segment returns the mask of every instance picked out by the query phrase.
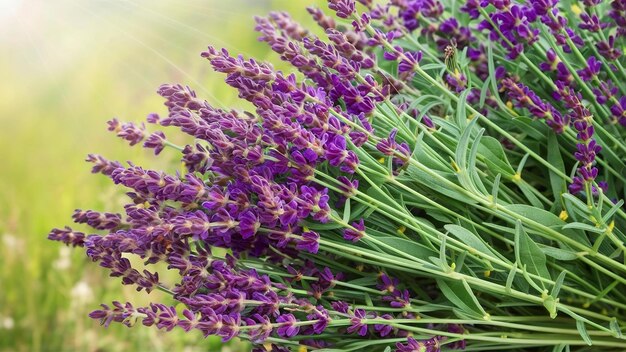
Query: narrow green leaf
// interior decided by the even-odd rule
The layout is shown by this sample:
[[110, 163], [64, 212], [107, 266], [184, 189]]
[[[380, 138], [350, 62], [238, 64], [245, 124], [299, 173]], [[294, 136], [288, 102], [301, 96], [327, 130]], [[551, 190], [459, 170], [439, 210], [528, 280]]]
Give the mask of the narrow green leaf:
[[424, 65], [420, 65], [420, 68], [424, 70], [424, 71], [434, 69], [441, 69], [443, 66], [445, 69], [445, 65], [444, 65], [437, 63], [431, 63]]
[[490, 248], [481, 238], [481, 237], [461, 226], [452, 224], [448, 224], [443, 227], [459, 240], [469, 246], [473, 249], [484, 254], [488, 255], [492, 257], [498, 257], [494, 253]]
[[461, 94], [457, 102], [456, 117], [456, 123], [459, 128], [463, 129], [467, 124], [467, 114], [466, 110], [467, 102], [467, 97], [471, 90], [466, 88]]
[[569, 223], [563, 226], [563, 229], [577, 229], [599, 234], [604, 233], [604, 229], [591, 225], [583, 223], [577, 222], [572, 222], [574, 223]]
[[483, 159], [491, 171], [495, 173], [500, 173], [507, 178], [511, 178], [515, 173], [507, 158], [501, 143], [495, 138], [488, 136], [483, 136], [478, 147], [478, 153]]
[[[429, 188], [441, 194], [464, 203], [469, 204], [475, 204], [477, 201], [455, 190], [451, 189], [448, 184], [440, 180], [435, 178], [424, 171], [413, 166], [409, 166], [409, 173], [413, 179], [417, 180], [424, 185]], [[452, 174], [440, 174], [443, 176], [449, 180], [449, 181], [456, 182], [456, 176]]]
[[609, 221], [614, 214], [621, 208], [624, 203], [624, 200], [621, 200], [615, 204], [603, 217], [603, 221], [606, 223], [609, 222]]
[[514, 267], [512, 267], [508, 274], [505, 289], [508, 292], [512, 291], [511, 290], [512, 284], [514, 280], [516, 273], [517, 262], [516, 262]]
[[481, 88], [481, 92], [478, 106], [481, 108], [483, 108], [486, 98], [487, 94], [489, 91], [490, 82], [492, 78], [490, 75], [483, 83], [483, 87]]
[[[549, 133], [548, 137], [547, 152], [547, 161], [553, 166], [557, 168], [561, 171], [565, 173], [565, 168], [563, 160], [560, 152], [557, 138], [555, 133]], [[554, 172], [550, 170], [549, 175], [551, 187], [555, 200], [558, 200], [560, 196], [565, 190], [565, 180]]]
[[377, 277], [373, 276], [369, 276], [367, 277], [363, 277], [353, 280], [348, 281], [348, 283], [355, 285], [364, 286], [371, 286], [375, 285], [378, 281]]
[[544, 205], [543, 204], [539, 199], [532, 191], [527, 183], [523, 181], [517, 183], [517, 185], [531, 205], [539, 209], [544, 209]]
[[552, 290], [550, 295], [555, 298], [557, 298], [560, 291], [562, 285], [566, 276], [566, 271], [562, 271], [557, 278], [555, 282], [555, 284]]
[[368, 293], [364, 293], [365, 302], [367, 306], [374, 307], [373, 301]]
[[446, 248], [446, 246], [447, 236], [444, 234], [441, 239], [441, 242], [439, 254], [439, 258], [441, 262], [445, 267], [445, 270], [448, 270], [449, 268], [447, 261]]
[[568, 205], [572, 206], [567, 208], [572, 212], [571, 207], [573, 207], [577, 210], [579, 214], [583, 215], [586, 218], [589, 213], [589, 209], [587, 205], [582, 201], [578, 198], [569, 193], [566, 193], [562, 194], [563, 199], [564, 198], [566, 206]]
[[502, 174], [500, 173], [498, 173], [495, 178], [493, 185], [491, 194], [492, 198], [493, 204], [498, 204], [498, 198], [499, 186]]
[[462, 251], [457, 257], [455, 263], [455, 270], [456, 272], [460, 272], [462, 270], [466, 256], [467, 256], [467, 251]]
[[578, 258], [578, 256], [575, 252], [558, 248], [547, 246], [540, 246], [541, 251], [546, 255], [561, 261], [567, 261], [574, 260]]
[[483, 317], [487, 314], [482, 307], [481, 307], [471, 289], [465, 280], [446, 281], [442, 279], [437, 279], [438, 285], [445, 297], [464, 313], [476, 317]]
[[349, 197], [345, 202], [343, 214], [343, 222], [347, 223], [350, 221], [351, 215], [350, 202], [351, 204]]
[[521, 160], [516, 171], [517, 174], [521, 175], [526, 162], [527, 162], [528, 158], [529, 158], [530, 154], [526, 153], [524, 156]]
[[335, 222], [322, 223], [311, 221], [304, 221], [302, 225], [303, 226], [308, 228], [312, 230], [329, 230], [341, 228], [343, 226]]
[[[516, 259], [520, 265], [524, 266], [529, 273], [534, 274], [546, 279], [551, 279], [549, 271], [547, 267], [547, 262], [546, 257], [539, 247], [524, 230], [521, 221], [517, 220], [515, 239], [516, 247]], [[543, 281], [540, 285], [544, 286]]]
[[519, 215], [532, 220], [546, 226], [551, 227], [556, 227], [560, 228], [566, 223], [554, 214], [547, 211], [535, 208], [535, 207], [524, 204], [512, 204], [503, 206], [508, 210], [514, 212]]
[[481, 192], [486, 195], [488, 193], [478, 173], [478, 169], [476, 167], [476, 161], [478, 149], [480, 146], [480, 141], [486, 129], [481, 128], [478, 133], [474, 140], [470, 151], [469, 158], [468, 171], [472, 182], [475, 187]]
[[577, 318], [576, 322], [576, 326], [579, 333], [583, 339], [587, 344], [591, 346], [592, 345], [592, 341], [586, 329], [585, 324], [582, 320], [578, 320]]
[[622, 333], [618, 320], [615, 318], [613, 318], [610, 322], [610, 329], [614, 332], [614, 336], [618, 338], [622, 338], [623, 337]]
[[387, 236], [389, 237], [376, 237], [376, 241], [377, 240], [402, 251], [403, 252], [417, 258], [428, 258], [429, 256], [433, 256], [437, 254], [436, 252], [428, 248], [423, 245], [416, 242], [397, 237]]
[[476, 123], [478, 119], [472, 119], [469, 124], [465, 127], [458, 143], [455, 154], [455, 161], [461, 170], [467, 169], [467, 156], [473, 127]]

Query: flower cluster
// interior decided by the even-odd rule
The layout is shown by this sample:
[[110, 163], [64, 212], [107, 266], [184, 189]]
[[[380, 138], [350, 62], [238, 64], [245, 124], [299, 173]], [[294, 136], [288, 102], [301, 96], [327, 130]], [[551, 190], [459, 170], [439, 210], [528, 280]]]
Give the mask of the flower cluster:
[[[253, 109], [244, 111], [214, 107], [185, 85], [164, 84], [156, 91], [165, 100], [166, 114], [148, 114], [147, 125], [109, 120], [108, 129], [132, 145], [140, 144], [158, 154], [177, 155], [185, 170], [162, 171], [88, 155], [93, 170], [125, 189], [128, 200], [119, 213], [77, 209], [72, 218], [84, 232], [67, 227], [50, 231], [49, 239], [84, 248], [89, 258], [138, 291], [162, 290], [171, 300], [137, 308], [131, 303], [104, 304], [90, 315], [106, 326], [113, 322], [151, 326], [169, 331], [175, 328], [221, 336], [224, 341], [237, 337], [251, 341], [255, 351], [305, 349], [431, 351], [470, 348], [496, 350], [590, 344], [611, 349], [624, 343], [619, 327], [624, 324], [626, 304], [618, 288], [626, 271], [623, 263], [626, 216], [619, 199], [624, 193], [626, 102], [620, 44], [626, 32], [625, 5], [615, 0], [607, 13], [597, 0], [585, 0], [582, 7], [569, 1], [535, 0], [521, 3], [504, 0], [469, 0], [457, 7], [438, 0], [391, 0], [383, 4], [368, 0], [328, 0], [329, 11], [309, 7], [308, 12], [325, 33], [319, 37], [282, 11], [255, 19], [259, 38], [300, 74], [278, 71], [269, 63], [230, 54], [227, 50], [210, 47], [200, 54]], [[179, 129], [188, 141], [182, 146], [168, 140], [161, 128]], [[559, 328], [551, 321], [559, 314]]]

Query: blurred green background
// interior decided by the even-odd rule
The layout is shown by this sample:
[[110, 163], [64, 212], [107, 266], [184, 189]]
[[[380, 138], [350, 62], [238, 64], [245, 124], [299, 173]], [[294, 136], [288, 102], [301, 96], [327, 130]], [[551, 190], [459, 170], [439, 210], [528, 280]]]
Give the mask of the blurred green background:
[[141, 148], [128, 146], [106, 130], [106, 121], [114, 116], [126, 121], [142, 121], [148, 113], [165, 111], [156, 89], [161, 83], [184, 83], [218, 106], [244, 107], [233, 92], [198, 54], [209, 44], [227, 48], [232, 52], [278, 62], [278, 58], [256, 40], [253, 17], [276, 9], [287, 10], [308, 26], [312, 23], [304, 9], [311, 1], [274, 0], [0, 0], [0, 351], [247, 351], [246, 345], [235, 343], [222, 347], [217, 339], [203, 339], [200, 334], [177, 331], [162, 333], [155, 328], [112, 326], [106, 329], [86, 316], [102, 302], [129, 301], [139, 305], [168, 299], [155, 292], [147, 295], [122, 286], [119, 279], [109, 278], [105, 270], [88, 261], [84, 253], [46, 240], [49, 229], [71, 223], [71, 214], [75, 208], [119, 211], [123, 200], [122, 192], [103, 176], [90, 174], [90, 165], [84, 162], [85, 155], [94, 152], [119, 161], [132, 160], [138, 164], [171, 170], [177, 167], [172, 154], [157, 159]]

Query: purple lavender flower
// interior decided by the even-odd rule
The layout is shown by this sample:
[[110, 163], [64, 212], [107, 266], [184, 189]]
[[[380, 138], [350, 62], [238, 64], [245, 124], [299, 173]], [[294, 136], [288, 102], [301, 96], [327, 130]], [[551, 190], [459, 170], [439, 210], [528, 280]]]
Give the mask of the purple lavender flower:
[[602, 67], [602, 63], [595, 58], [594, 56], [590, 56], [587, 60], [587, 65], [584, 69], [576, 71], [583, 81], [589, 81], [596, 77]]
[[284, 314], [279, 316], [276, 320], [276, 322], [281, 324], [276, 330], [277, 335], [283, 338], [290, 338], [298, 334], [300, 327], [295, 325], [297, 322], [297, 320], [293, 314]]
[[301, 234], [302, 238], [298, 240], [296, 245], [296, 249], [306, 251], [313, 254], [317, 253], [319, 249], [319, 241], [320, 235], [312, 231], [308, 231]]
[[336, 12], [337, 16], [341, 18], [350, 18], [355, 10], [355, 0], [329, 0], [329, 8]]
[[69, 246], [70, 245], [74, 247], [80, 247], [84, 246], [85, 240], [85, 234], [81, 232], [74, 231], [69, 227], [66, 226], [64, 229], [54, 229], [48, 234], [48, 239], [62, 242]]
[[613, 115], [615, 121], [620, 123], [622, 126], [626, 126], [626, 95], [625, 97], [621, 97], [618, 102], [613, 105], [610, 109]]
[[620, 50], [615, 47], [615, 36], [610, 35], [606, 41], [599, 41], [596, 45], [597, 49], [601, 55], [609, 60], [613, 61], [621, 57], [622, 53]]
[[351, 316], [351, 325], [347, 329], [347, 333], [356, 333], [361, 336], [367, 335], [368, 329], [368, 325], [362, 321], [366, 319], [366, 314], [365, 310], [361, 309], [356, 309]]
[[557, 65], [561, 62], [560, 61], [555, 51], [551, 48], [546, 51], [546, 55], [547, 61], [545, 62], [540, 63], [539, 67], [544, 71], [554, 71], [557, 69]]
[[147, 139], [145, 141], [143, 145], [146, 148], [154, 149], [155, 156], [156, 155], [157, 155], [165, 148], [166, 144], [165, 145], [166, 138], [163, 132], [159, 131], [158, 131], [149, 135]]
[[254, 236], [258, 230], [261, 225], [258, 217], [253, 210], [246, 210], [239, 215], [239, 225], [240, 233], [243, 239], [248, 239]]
[[119, 227], [122, 221], [120, 214], [106, 213], [102, 213], [90, 210], [84, 211], [77, 209], [72, 216], [72, 217], [76, 223], [85, 223], [92, 227], [96, 229], [103, 230], [111, 230]]
[[[384, 337], [390, 335], [394, 327], [388, 324], [375, 324], [374, 326], [374, 330], [378, 333], [380, 337]], [[380, 315], [379, 319], [392, 320], [393, 316], [389, 314], [385, 314], [381, 316]]]
[[421, 50], [416, 52], [404, 52], [401, 60], [398, 66], [398, 73], [410, 73], [414, 71], [416, 66], [418, 65], [422, 58], [422, 54]]
[[99, 155], [89, 154], [86, 161], [93, 163], [94, 165], [92, 169], [92, 173], [101, 173], [107, 176], [111, 176], [114, 170], [119, 168], [123, 168], [122, 164], [116, 161], [110, 161]]
[[145, 126], [143, 123], [139, 126], [133, 123], [126, 123], [122, 124], [115, 118], [107, 122], [109, 131], [116, 132], [117, 136], [126, 140], [130, 143], [131, 147], [132, 146], [139, 143], [145, 138]]
[[353, 222], [352, 224], [353, 230], [352, 228], [348, 228], [344, 230], [343, 238], [349, 241], [356, 242], [357, 242], [362, 238], [365, 236], [365, 230], [364, 219], [361, 219], [357, 222]]
[[583, 12], [580, 16], [581, 22], [579, 25], [579, 28], [593, 32], [598, 32], [608, 27], [610, 23], [602, 22], [600, 21], [597, 15], [593, 14], [593, 16]]
[[327, 310], [321, 306], [316, 306], [313, 310], [313, 314], [308, 314], [307, 317], [308, 321], [316, 321], [311, 327], [313, 334], [320, 334], [324, 332], [331, 320], [329, 314]]
[[441, 351], [438, 338], [436, 337], [423, 341], [418, 341], [411, 337], [408, 337], [406, 344], [398, 342], [396, 345], [396, 352], [412, 352], [416, 351], [425, 352], [439, 352]]

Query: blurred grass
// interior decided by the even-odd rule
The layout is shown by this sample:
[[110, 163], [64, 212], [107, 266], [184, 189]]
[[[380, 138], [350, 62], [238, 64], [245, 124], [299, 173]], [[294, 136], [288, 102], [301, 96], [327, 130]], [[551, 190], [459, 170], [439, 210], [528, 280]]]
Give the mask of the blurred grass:
[[[307, 24], [311, 23], [304, 9], [307, 3], [295, 1], [139, 0], [0, 0], [0, 107], [0, 351], [222, 351], [218, 339], [202, 339], [200, 334], [175, 331], [165, 334], [154, 328], [129, 328], [114, 324], [106, 330], [86, 316], [101, 303], [113, 300], [130, 301], [138, 305], [168, 299], [159, 293], [136, 293], [132, 287], [121, 287], [119, 279], [109, 278], [105, 270], [88, 261], [81, 250], [69, 250], [63, 246], [46, 240], [48, 230], [71, 223], [70, 215], [75, 208], [120, 211], [123, 197], [106, 178], [89, 174], [90, 166], [83, 161], [87, 153], [98, 153], [112, 159], [173, 170], [176, 165], [165, 158], [156, 159], [140, 148], [130, 148], [106, 131], [105, 121], [115, 116], [123, 120], [140, 121], [150, 112], [164, 112], [162, 101], [154, 92], [161, 83], [186, 83], [217, 106], [242, 106], [233, 92], [198, 54], [209, 44], [228, 48], [231, 52], [278, 61], [264, 45], [257, 43], [252, 16], [283, 8]], [[236, 344], [222, 348], [233, 351], [246, 350], [245, 346]]]

